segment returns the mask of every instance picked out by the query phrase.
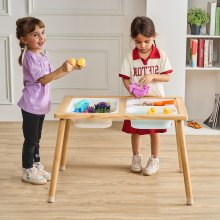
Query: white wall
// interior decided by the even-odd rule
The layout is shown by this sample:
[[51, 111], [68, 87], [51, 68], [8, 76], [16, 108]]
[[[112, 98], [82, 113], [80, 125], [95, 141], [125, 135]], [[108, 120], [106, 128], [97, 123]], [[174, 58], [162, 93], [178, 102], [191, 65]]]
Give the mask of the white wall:
[[145, 0], [82, 0], [78, 1], [74, 0], [70, 1], [64, 0], [53, 0], [51, 5], [51, 0], [0, 0], [0, 25], [1, 29], [0, 36], [0, 54], [1, 58], [0, 73], [0, 121], [16, 121], [21, 120], [21, 115], [20, 110], [16, 104], [20, 97], [23, 86], [22, 83], [22, 71], [17, 62], [20, 50], [16, 36], [16, 27], [15, 23], [18, 18], [26, 16], [34, 16], [43, 20], [46, 25], [47, 41], [47, 51], [54, 66], [57, 67], [66, 59], [73, 57], [84, 57], [87, 61], [87, 66], [83, 71], [71, 74], [68, 76], [52, 83], [52, 98], [53, 104], [51, 113], [47, 115], [46, 119], [53, 119], [53, 113], [57, 105], [65, 95], [121, 95], [125, 94], [121, 81], [118, 75], [123, 57], [130, 48], [130, 39], [129, 34], [130, 28], [130, 24], [134, 17], [146, 14], [146, 5]]
[[154, 22], [157, 34], [156, 42], [158, 47], [164, 50], [167, 54], [174, 71], [172, 74], [170, 82], [164, 83], [166, 95], [176, 96], [180, 96], [184, 98], [185, 94], [185, 71], [186, 41], [186, 33], [187, 23], [186, 19], [187, 7], [187, 0], [175, 1], [177, 0], [147, 0], [146, 8], [147, 6], [146, 15], [151, 18]]

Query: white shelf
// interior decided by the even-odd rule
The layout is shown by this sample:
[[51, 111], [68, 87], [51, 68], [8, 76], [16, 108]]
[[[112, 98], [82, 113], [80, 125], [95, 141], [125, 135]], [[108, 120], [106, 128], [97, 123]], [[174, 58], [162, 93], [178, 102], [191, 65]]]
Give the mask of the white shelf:
[[[202, 30], [202, 35], [191, 35], [189, 25], [187, 27], [187, 31], [185, 35], [186, 39], [186, 50], [185, 73], [185, 99], [186, 107], [188, 112], [189, 118], [199, 122], [204, 127], [201, 129], [195, 129], [185, 126], [186, 134], [199, 135], [220, 135], [220, 130], [214, 130], [210, 128], [202, 123], [212, 112], [215, 98], [215, 94], [219, 92], [220, 72], [220, 36], [206, 34], [206, 28], [204, 24]], [[191, 67], [189, 64], [189, 47], [190, 39], [213, 39], [213, 67]], [[188, 8], [202, 8], [203, 10], [207, 10], [207, 3], [211, 0], [187, 0], [188, 4]], [[200, 120], [195, 120], [195, 118], [200, 118]], [[206, 107], [204, 109], [204, 103]], [[187, 13], [186, 15], [185, 20], [187, 17]]]
[[218, 64], [212, 67], [204, 68], [206, 67], [192, 67], [189, 65], [188, 64], [185, 68], [185, 70], [194, 71], [220, 71], [220, 65], [218, 62]]
[[212, 35], [193, 35], [187, 34], [187, 36], [185, 37], [190, 38], [202, 38], [215, 39], [213, 38], [217, 39], [220, 39], [220, 36]]

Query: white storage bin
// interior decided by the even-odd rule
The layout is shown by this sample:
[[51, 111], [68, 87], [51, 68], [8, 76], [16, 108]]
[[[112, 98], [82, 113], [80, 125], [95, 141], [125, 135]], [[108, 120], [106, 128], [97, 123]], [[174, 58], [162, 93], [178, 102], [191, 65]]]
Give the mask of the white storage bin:
[[[110, 103], [111, 106], [110, 111], [109, 113], [98, 113], [101, 114], [113, 114], [118, 112], [119, 103], [119, 99], [109, 98], [73, 98], [70, 104], [67, 109], [67, 112], [70, 113], [74, 113], [74, 111], [76, 103], [77, 103], [82, 100], [86, 100], [89, 102], [89, 106], [94, 106], [94, 104], [98, 104], [100, 102], [106, 102]], [[107, 128], [112, 126], [112, 120], [104, 119], [90, 120], [85, 119], [79, 120], [78, 119], [74, 121], [74, 125], [75, 127], [84, 128]], [[86, 113], [79, 113], [82, 114], [88, 114]]]
[[[131, 120], [131, 125], [133, 128], [142, 129], [166, 129], [172, 126], [172, 120]], [[169, 108], [171, 112], [170, 114], [176, 114], [176, 110], [175, 106], [132, 106], [134, 107], [129, 107], [126, 109], [126, 113], [131, 114], [145, 114], [147, 115], [150, 108], [155, 108], [156, 112], [156, 114], [163, 114], [163, 109], [165, 108]]]
[[88, 120], [84, 119], [86, 120], [78, 120], [74, 121], [74, 126], [80, 128], [108, 128], [112, 126], [112, 120]]

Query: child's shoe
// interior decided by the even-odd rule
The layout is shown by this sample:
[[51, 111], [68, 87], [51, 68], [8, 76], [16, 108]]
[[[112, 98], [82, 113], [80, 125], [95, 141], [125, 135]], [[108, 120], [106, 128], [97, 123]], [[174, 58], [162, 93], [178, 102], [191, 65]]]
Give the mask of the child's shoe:
[[38, 185], [46, 184], [47, 182], [47, 181], [44, 177], [39, 174], [37, 169], [34, 167], [27, 169], [23, 168], [23, 172], [22, 181], [25, 182], [33, 184]]
[[140, 154], [138, 155], [133, 155], [132, 159], [132, 163], [130, 168], [132, 172], [137, 173], [142, 171], [142, 165], [141, 163], [142, 159], [142, 155]]
[[143, 175], [145, 175], [149, 176], [157, 173], [159, 169], [159, 158], [154, 158], [150, 157], [146, 166], [143, 171]]
[[42, 176], [48, 181], [52, 180], [51, 179], [51, 174], [45, 170], [44, 171], [44, 166], [39, 162], [34, 162], [34, 167], [36, 167], [38, 171], [38, 174]]

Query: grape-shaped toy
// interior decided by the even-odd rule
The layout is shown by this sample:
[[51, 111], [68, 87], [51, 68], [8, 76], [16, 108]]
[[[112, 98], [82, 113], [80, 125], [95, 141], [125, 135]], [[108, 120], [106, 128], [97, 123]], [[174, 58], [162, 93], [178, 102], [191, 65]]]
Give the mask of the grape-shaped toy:
[[133, 83], [129, 85], [129, 89], [130, 93], [134, 94], [134, 96], [140, 98], [138, 97], [142, 97], [146, 95], [150, 88], [148, 85], [141, 85], [137, 83]]

